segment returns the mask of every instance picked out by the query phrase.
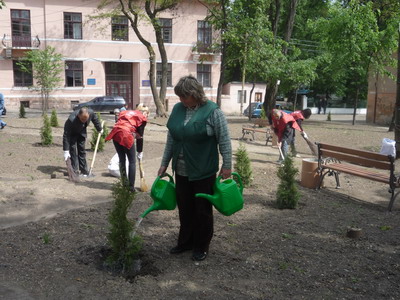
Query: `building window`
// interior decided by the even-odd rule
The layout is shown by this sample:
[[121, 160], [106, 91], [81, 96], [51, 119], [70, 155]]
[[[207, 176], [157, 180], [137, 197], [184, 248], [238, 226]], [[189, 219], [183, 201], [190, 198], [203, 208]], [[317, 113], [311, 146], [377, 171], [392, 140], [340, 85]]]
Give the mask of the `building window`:
[[[161, 86], [162, 70], [162, 65], [161, 63], [157, 63], [157, 67], [156, 82], [157, 86]], [[167, 74], [167, 86], [171, 87], [172, 85], [172, 64], [170, 63], [168, 63], [167, 69], [168, 67]]]
[[197, 38], [197, 42], [198, 52], [208, 52], [211, 47], [212, 43], [212, 27], [210, 23], [206, 21], [198, 21]]
[[31, 47], [31, 33], [30, 14], [30, 10], [19, 10], [11, 9], [11, 17], [12, 39], [12, 47]]
[[263, 93], [257, 92], [255, 94], [255, 101], [258, 102], [262, 102], [262, 94]]
[[17, 63], [17, 61], [13, 61], [13, 68], [14, 82], [14, 86], [19, 87], [28, 87], [33, 85], [32, 66], [33, 65], [29, 62], [24, 62], [24, 66], [25, 65], [27, 69], [32, 70], [29, 72], [24, 72], [21, 68]]
[[197, 80], [205, 87], [211, 87], [211, 65], [202, 64], [198, 64], [197, 67]]
[[[237, 103], [241, 103], [242, 90], [238, 90], [238, 94]], [[246, 103], [247, 102], [246, 97], [247, 99], [247, 94], [246, 92], [248, 91], [244, 90], [242, 91], [244, 92], [243, 95], [244, 93], [243, 98], [243, 103]]]
[[68, 87], [72, 87], [83, 86], [83, 62], [81, 61], [66, 61], [65, 64], [65, 70], [66, 86]]
[[159, 20], [161, 27], [162, 37], [164, 42], [167, 43], [172, 43], [172, 19], [164, 18], [160, 18]]
[[82, 39], [82, 14], [80, 13], [70, 13], [64, 12], [64, 38], [67, 39]]
[[112, 17], [112, 40], [117, 41], [128, 41], [129, 32], [128, 19], [126, 16], [115, 16], [117, 17]]

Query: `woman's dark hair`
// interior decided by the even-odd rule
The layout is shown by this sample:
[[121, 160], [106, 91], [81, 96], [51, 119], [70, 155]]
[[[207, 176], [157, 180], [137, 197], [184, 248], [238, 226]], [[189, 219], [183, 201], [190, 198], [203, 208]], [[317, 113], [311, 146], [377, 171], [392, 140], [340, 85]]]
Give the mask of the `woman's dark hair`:
[[175, 94], [180, 97], [185, 98], [187, 98], [191, 96], [199, 103], [204, 103], [208, 100], [207, 99], [205, 95], [203, 87], [198, 80], [194, 77], [190, 75], [182, 77], [176, 85], [174, 89]]
[[312, 115], [311, 109], [307, 108], [303, 110], [302, 109], [302, 114], [306, 120], [307, 119], [311, 117], [310, 116]]

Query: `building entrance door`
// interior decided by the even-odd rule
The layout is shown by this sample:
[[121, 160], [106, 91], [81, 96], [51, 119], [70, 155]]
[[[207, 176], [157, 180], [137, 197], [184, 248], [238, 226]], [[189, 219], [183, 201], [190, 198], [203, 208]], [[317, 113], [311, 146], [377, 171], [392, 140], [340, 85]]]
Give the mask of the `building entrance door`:
[[132, 92], [131, 88], [132, 86], [131, 82], [111, 81], [107, 81], [106, 86], [106, 95], [111, 96], [122, 96], [125, 100], [128, 105], [132, 103]]
[[125, 100], [129, 108], [133, 108], [132, 99], [132, 63], [105, 62], [106, 78], [106, 94], [110, 96], [122, 96]]

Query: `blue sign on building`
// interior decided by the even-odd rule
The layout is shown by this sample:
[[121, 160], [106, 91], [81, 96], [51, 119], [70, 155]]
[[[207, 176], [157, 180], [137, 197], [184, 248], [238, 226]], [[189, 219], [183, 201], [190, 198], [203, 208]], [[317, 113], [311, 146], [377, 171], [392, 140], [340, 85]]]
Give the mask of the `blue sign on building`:
[[87, 81], [87, 85], [96, 85], [96, 79], [94, 78], [88, 78]]
[[150, 86], [150, 80], [142, 80], [142, 86]]

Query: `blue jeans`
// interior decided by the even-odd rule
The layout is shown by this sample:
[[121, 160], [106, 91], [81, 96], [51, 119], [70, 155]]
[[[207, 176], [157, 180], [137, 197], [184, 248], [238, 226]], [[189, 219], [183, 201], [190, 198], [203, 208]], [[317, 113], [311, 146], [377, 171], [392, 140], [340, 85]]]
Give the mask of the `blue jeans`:
[[284, 159], [287, 155], [288, 154], [289, 146], [288, 142], [286, 140], [282, 140], [281, 143], [281, 151], [284, 156], [283, 158], [281, 154], [280, 155], [279, 160], [284, 160]]
[[[6, 123], [0, 119], [0, 126], [2, 129], [5, 125], [6, 127]], [[4, 109], [0, 109], [0, 118], [1, 118], [3, 110]]]

